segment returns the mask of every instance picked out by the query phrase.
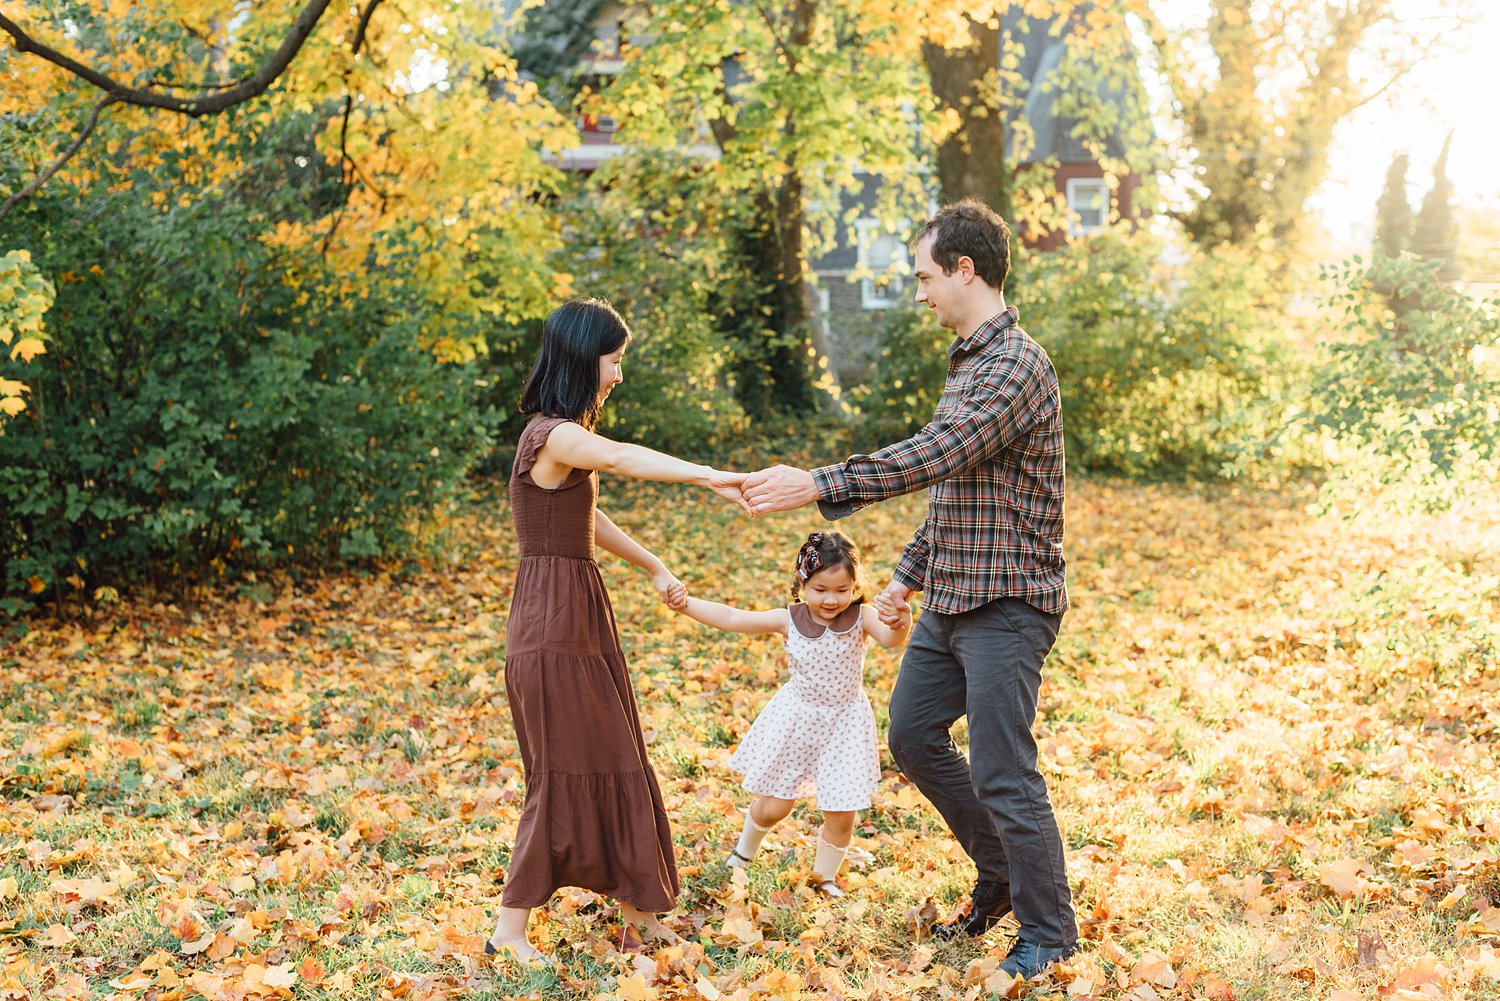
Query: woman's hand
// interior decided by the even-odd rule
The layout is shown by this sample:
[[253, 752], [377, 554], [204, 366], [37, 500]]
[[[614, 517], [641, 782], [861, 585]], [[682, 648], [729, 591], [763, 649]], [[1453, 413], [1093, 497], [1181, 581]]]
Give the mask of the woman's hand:
[[652, 581], [662, 601], [674, 610], [681, 610], [686, 607], [688, 595], [686, 586], [664, 567], [653, 575]]
[[708, 487], [715, 493], [739, 506], [748, 514], [753, 515], [753, 510], [741, 491], [741, 485], [749, 474], [711, 469], [708, 478]]

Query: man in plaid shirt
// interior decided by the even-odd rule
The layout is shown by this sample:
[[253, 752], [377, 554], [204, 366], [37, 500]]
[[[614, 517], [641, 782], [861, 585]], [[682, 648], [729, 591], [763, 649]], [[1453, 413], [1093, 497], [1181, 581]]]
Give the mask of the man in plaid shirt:
[[[1019, 327], [1017, 310], [1004, 302], [1003, 285], [1009, 269], [1009, 229], [1000, 217], [979, 202], [965, 201], [940, 210], [915, 240], [916, 300], [928, 304], [940, 326], [954, 331], [945, 388], [932, 420], [909, 440], [810, 471], [779, 465], [752, 475], [741, 488], [754, 513], [787, 510], [815, 501], [831, 521], [888, 498], [930, 487], [926, 518], [906, 547], [889, 586], [874, 601], [883, 618], [894, 619], [916, 591], [924, 592], [925, 612], [916, 625], [890, 701], [889, 747], [898, 765], [938, 809], [978, 869], [970, 912], [937, 929], [938, 933], [979, 935], [1013, 909], [1020, 933], [1000, 968], [1029, 979], [1076, 948], [1077, 932], [1061, 841], [1032, 735], [1043, 663], [1055, 640], [1067, 602], [1063, 552], [1064, 444], [1057, 376], [1045, 351]], [[970, 759], [964, 759], [949, 731], [962, 714], [968, 717]]]

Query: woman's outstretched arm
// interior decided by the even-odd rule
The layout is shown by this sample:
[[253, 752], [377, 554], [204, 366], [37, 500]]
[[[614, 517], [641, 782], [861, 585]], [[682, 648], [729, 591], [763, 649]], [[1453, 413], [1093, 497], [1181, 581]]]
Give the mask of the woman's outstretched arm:
[[738, 487], [748, 474], [718, 470], [710, 466], [692, 463], [674, 456], [634, 444], [618, 442], [593, 433], [572, 422], [565, 422], [551, 431], [538, 453], [537, 465], [546, 479], [560, 482], [570, 468], [580, 468], [657, 481], [688, 483], [705, 487], [750, 511]]

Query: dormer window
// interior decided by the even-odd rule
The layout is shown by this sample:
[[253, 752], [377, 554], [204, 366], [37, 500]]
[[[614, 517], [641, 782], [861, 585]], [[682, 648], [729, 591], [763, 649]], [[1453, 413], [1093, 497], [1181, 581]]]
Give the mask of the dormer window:
[[1066, 196], [1069, 215], [1069, 232], [1073, 235], [1080, 235], [1104, 228], [1108, 222], [1110, 202], [1108, 188], [1103, 178], [1073, 178], [1066, 181]]

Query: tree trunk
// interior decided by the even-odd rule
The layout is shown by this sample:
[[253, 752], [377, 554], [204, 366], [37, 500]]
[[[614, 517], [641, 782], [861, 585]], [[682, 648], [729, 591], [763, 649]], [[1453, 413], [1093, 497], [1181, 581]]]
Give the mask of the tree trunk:
[[946, 204], [965, 198], [979, 199], [1008, 219], [1010, 212], [1010, 177], [1006, 162], [1006, 131], [1004, 118], [995, 96], [987, 91], [999, 64], [1001, 34], [998, 27], [969, 21], [973, 44], [963, 49], [949, 50], [929, 42], [923, 44], [923, 53], [932, 88], [943, 108], [957, 111], [961, 125], [938, 149], [938, 170], [942, 199]]
[[753, 200], [752, 216], [739, 235], [744, 270], [759, 279], [753, 287], [742, 289], [740, 295], [724, 310], [725, 332], [739, 345], [733, 368], [737, 399], [754, 420], [810, 412], [818, 408], [818, 395], [814, 385], [814, 360], [810, 335], [810, 314], [800, 262], [800, 227], [795, 242], [787, 240], [779, 210], [784, 199], [765, 189]]

